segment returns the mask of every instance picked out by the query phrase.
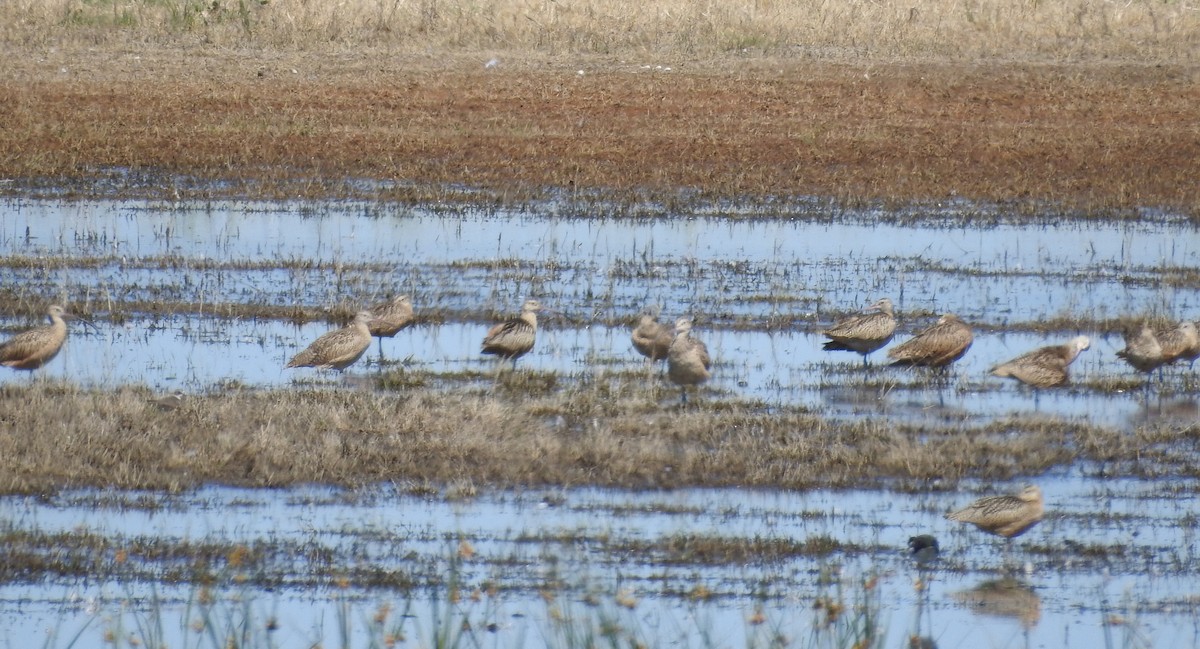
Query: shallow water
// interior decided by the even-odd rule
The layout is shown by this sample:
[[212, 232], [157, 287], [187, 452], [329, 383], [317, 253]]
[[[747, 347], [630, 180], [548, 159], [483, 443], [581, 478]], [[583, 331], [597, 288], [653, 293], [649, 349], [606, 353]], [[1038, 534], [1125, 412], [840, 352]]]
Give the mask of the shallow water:
[[[497, 584], [502, 594], [482, 604], [463, 603], [473, 620], [499, 623], [494, 646], [537, 646], [549, 625], [546, 603], [537, 595], [549, 583], [560, 583], [562, 602], [586, 608], [579, 600], [587, 593], [599, 593], [602, 605], [619, 612], [612, 595], [625, 591], [640, 601], [628, 619], [661, 642], [677, 632], [682, 646], [702, 646], [701, 630], [735, 645], [753, 631], [747, 620], [758, 607], [775, 623], [803, 639], [814, 598], [833, 589], [820, 580], [837, 574], [849, 599], [864, 579], [876, 574], [889, 646], [899, 646], [913, 631], [936, 638], [939, 646], [1100, 646], [1105, 633], [1119, 633], [1101, 622], [1119, 613], [1159, 647], [1190, 646], [1197, 641], [1200, 564], [1193, 507], [1197, 484], [1116, 480], [1096, 481], [1065, 474], [1039, 480], [1047, 495], [1048, 518], [1017, 541], [1012, 565], [1026, 563], [1018, 578], [1025, 587], [996, 597], [970, 592], [1002, 576], [1001, 541], [943, 519], [941, 514], [970, 500], [975, 493], [789, 492], [730, 490], [638, 492], [587, 489], [497, 493], [464, 500], [411, 496], [386, 487], [353, 493], [314, 487], [272, 492], [213, 488], [179, 496], [93, 492], [66, 493], [49, 500], [11, 497], [0, 500], [0, 516], [11, 531], [88, 533], [110, 539], [116, 545], [151, 547], [183, 542], [304, 548], [269, 565], [284, 581], [269, 592], [254, 588], [233, 590], [278, 617], [280, 641], [313, 636], [315, 620], [324, 619], [329, 639], [338, 602], [350, 597], [363, 616], [381, 601], [418, 600], [418, 621], [431, 596], [371, 590], [302, 586], [329, 565], [446, 576], [462, 539], [474, 550], [454, 571], [465, 591]], [[43, 627], [75, 629], [97, 611], [112, 611], [124, 599], [133, 611], [151, 592], [147, 583], [53, 578], [33, 586], [14, 582], [0, 587], [0, 624], [10, 638], [37, 637]], [[742, 562], [680, 561], [653, 549], [658, 542], [687, 537], [752, 540], [832, 538], [844, 548], [828, 556], [772, 556]], [[919, 572], [903, 550], [909, 535], [933, 532], [941, 542], [943, 557], [928, 570], [924, 594], [913, 587]], [[159, 614], [174, 620], [182, 613], [190, 588], [159, 584]], [[713, 594], [708, 601], [690, 602], [685, 595], [700, 584]], [[987, 489], [1014, 490], [1018, 485], [987, 485]]]
[[[954, 208], [896, 222], [869, 211], [833, 222], [803, 214], [763, 221], [707, 215], [645, 221], [459, 210], [392, 209], [350, 204], [302, 206], [227, 203], [199, 206], [14, 201], [0, 206], [0, 286], [27, 303], [69, 302], [101, 316], [94, 330], [74, 323], [67, 347], [42, 373], [96, 386], [145, 385], [162, 392], [217, 392], [230, 382], [256, 386], [322, 383], [347, 389], [369, 389], [376, 373], [399, 369], [448, 377], [445, 389], [486, 386], [492, 364], [477, 352], [488, 322], [532, 294], [563, 315], [542, 318], [537, 348], [518, 365], [577, 380], [641, 380], [642, 361], [631, 351], [625, 324], [645, 303], [662, 303], [666, 317], [690, 312], [718, 364], [701, 400], [747, 399], [771, 406], [803, 406], [833, 418], [877, 417], [942, 425], [981, 423], [1016, 413], [1077, 419], [1126, 428], [1161, 419], [1194, 423], [1200, 416], [1192, 367], [1174, 367], [1148, 392], [1087, 387], [1135, 374], [1113, 355], [1124, 343], [1114, 332], [1063, 330], [1041, 335], [1017, 332], [1048, 318], [1104, 319], [1145, 314], [1195, 319], [1200, 311], [1200, 236], [1195, 225], [1161, 216], [1141, 223], [1047, 219], [1031, 225], [965, 227]], [[69, 493], [46, 499], [0, 498], [0, 521], [11, 531], [92, 533], [117, 542], [203, 540], [315, 549], [275, 559], [282, 586], [234, 591], [279, 620], [279, 644], [333, 642], [341, 603], [349, 598], [361, 620], [381, 601], [406, 602], [405, 593], [330, 586], [320, 556], [337, 565], [444, 577], [461, 538], [477, 552], [459, 568], [469, 584], [503, 581], [503, 597], [474, 605], [472, 621], [498, 624], [489, 646], [539, 646], [553, 623], [538, 588], [561, 579], [571, 607], [586, 611], [584, 592], [601, 592], [605, 609], [665, 644], [728, 646], [772, 629], [807, 638], [814, 596], [831, 588], [823, 578], [836, 566], [846, 592], [869, 575], [878, 574], [889, 646], [904, 646], [911, 632], [935, 638], [939, 646], [1098, 646], [1127, 632], [1144, 633], [1152, 646], [1197, 646], [1196, 482], [1102, 480], [1069, 473], [1039, 477], [1052, 515], [1016, 543], [1026, 589], [971, 593], [999, 575], [1000, 542], [940, 518], [978, 493], [808, 492], [717, 490], [629, 492], [582, 489], [484, 494], [467, 500], [415, 497], [390, 487], [349, 493], [314, 487], [272, 492], [211, 488], [185, 495]], [[0, 628], [13, 646], [52, 627], [68, 635], [99, 614], [90, 632], [158, 606], [177, 623], [170, 637], [188, 636], [185, 607], [196, 588], [157, 582], [55, 577], [0, 585]], [[940, 389], [919, 372], [883, 367], [885, 350], [865, 370], [856, 354], [822, 352], [820, 327], [883, 296], [892, 297], [903, 320], [897, 343], [948, 310], [978, 325], [975, 344]], [[381, 344], [389, 364], [378, 364], [379, 343], [343, 377], [282, 367], [290, 357], [334, 324], [213, 317], [211, 305], [238, 304], [319, 309], [367, 304], [404, 291], [429, 318]], [[687, 534], [736, 540], [832, 538], [845, 548], [824, 559], [800, 555], [725, 563], [675, 562], [653, 544]], [[1037, 346], [1064, 341], [1079, 332], [1094, 340], [1072, 367], [1076, 387], [1039, 394], [986, 374], [989, 367]], [[945, 553], [922, 592], [913, 588], [916, 571], [902, 550], [910, 534], [937, 533]], [[419, 588], [411, 624], [420, 625], [435, 598]], [[681, 595], [700, 584], [718, 596], [696, 603]], [[611, 601], [623, 589], [642, 602], [629, 611]], [[166, 315], [148, 315], [133, 304], [164, 303]], [[161, 504], [150, 508], [113, 505], [141, 498]], [[201, 313], [172, 313], [177, 304], [202, 304]], [[0, 322], [10, 332], [31, 324], [11, 317]], [[762, 627], [746, 622], [758, 607], [768, 616]], [[5, 371], [0, 382], [29, 381], [26, 374]], [[978, 492], [1017, 489], [1015, 485], [974, 485]], [[664, 406], [676, 400], [674, 389], [660, 384]], [[1104, 625], [1117, 613], [1131, 625]]]
[[[0, 205], [0, 255], [28, 262], [0, 268], [0, 281], [32, 301], [67, 301], [99, 314], [114, 309], [127, 318], [119, 326], [101, 322], [95, 332], [76, 324], [67, 348], [44, 372], [93, 385], [144, 384], [161, 391], [205, 391], [227, 383], [278, 385], [313, 376], [312, 370], [281, 370], [287, 359], [333, 325], [319, 321], [302, 326], [270, 319], [233, 320], [193, 314], [146, 317], [121, 306], [138, 302], [324, 307], [373, 303], [392, 293], [411, 292], [418, 310], [438, 317], [382, 343], [387, 358], [436, 374], [491, 367], [477, 352], [489, 315], [511, 313], [525, 295], [536, 295], [563, 315], [542, 318], [538, 347], [520, 365], [577, 376], [638, 368], [624, 325], [646, 302], [663, 304], [665, 314], [697, 313], [697, 334], [708, 344], [718, 365], [711, 386], [718, 394], [807, 407], [840, 416], [885, 415], [983, 418], [1028, 413], [1139, 423], [1157, 411], [1192, 412], [1197, 405], [1184, 394], [1196, 384], [1191, 367], [1179, 366], [1166, 371], [1166, 396], [1082, 389], [1034, 392], [988, 377], [987, 369], [1024, 351], [1086, 332], [1094, 343], [1071, 367], [1077, 384], [1138, 376], [1113, 355], [1124, 343], [1114, 332], [1069, 330], [1045, 335], [1004, 333], [1005, 326], [1063, 316], [1088, 321], [1141, 314], [1194, 319], [1200, 311], [1200, 285], [1186, 274], [1200, 265], [1200, 239], [1193, 224], [1161, 218], [1141, 223], [1046, 220], [1027, 225], [947, 226], [958, 214], [931, 212], [909, 226], [880, 221], [877, 213], [848, 214], [837, 223], [780, 218], [762, 221], [693, 216], [661, 221], [564, 218], [528, 214], [383, 209], [355, 204], [292, 206], [229, 203], [161, 207], [138, 203], [69, 203], [16, 201]], [[979, 330], [972, 350], [956, 366], [950, 389], [930, 390], [919, 372], [889, 370], [863, 371], [856, 354], [822, 352], [819, 331], [838, 312], [853, 311], [884, 294], [896, 301], [902, 323], [894, 345], [947, 310], [996, 331]], [[807, 323], [781, 331], [763, 324], [770, 320]], [[368, 375], [374, 368], [362, 361], [351, 372]], [[28, 380], [22, 375], [4, 372], [0, 381]], [[15, 330], [31, 323], [8, 319], [4, 325]], [[871, 358], [883, 365], [886, 349]]]

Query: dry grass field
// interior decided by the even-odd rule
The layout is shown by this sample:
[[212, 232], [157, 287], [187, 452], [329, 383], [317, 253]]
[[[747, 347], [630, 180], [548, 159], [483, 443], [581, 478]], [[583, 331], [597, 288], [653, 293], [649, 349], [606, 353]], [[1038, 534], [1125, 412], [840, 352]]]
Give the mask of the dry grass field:
[[354, 197], [416, 201], [449, 198], [517, 203], [563, 188], [612, 200], [826, 196], [848, 202], [934, 200], [956, 197], [1113, 211], [1148, 205], [1200, 212], [1200, 8], [1186, 2], [747, 2], [523, 2], [369, 1], [20, 0], [0, 5], [0, 37], [6, 64], [0, 67], [0, 172], [3, 193], [173, 197]]

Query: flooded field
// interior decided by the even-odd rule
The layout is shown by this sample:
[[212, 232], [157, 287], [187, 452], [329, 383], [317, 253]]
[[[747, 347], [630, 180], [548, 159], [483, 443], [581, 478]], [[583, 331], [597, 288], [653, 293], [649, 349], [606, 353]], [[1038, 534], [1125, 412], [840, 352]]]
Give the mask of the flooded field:
[[[400, 293], [412, 294], [419, 324], [382, 343], [383, 368], [378, 344], [350, 373], [363, 376], [398, 367], [459, 385], [462, 377], [486, 377], [493, 363], [477, 351], [489, 323], [513, 315], [525, 296], [536, 297], [558, 313], [542, 317], [537, 348], [519, 364], [578, 380], [594, 380], [642, 368], [628, 341], [629, 324], [645, 304], [661, 304], [666, 319], [691, 314], [715, 361], [713, 396], [801, 406], [824, 412], [919, 417], [933, 404], [976, 420], [1019, 412], [1137, 422], [1162, 410], [1191, 412], [1195, 378], [1190, 366], [1169, 367], [1151, 395], [1142, 391], [1143, 378], [1114, 355], [1124, 345], [1120, 329], [1147, 318], [1163, 323], [1200, 317], [1200, 242], [1194, 224], [1157, 213], [1126, 223], [1050, 217], [1031, 223], [957, 206], [907, 213], [867, 212], [834, 216], [820, 208], [764, 220], [714, 213], [664, 220], [558, 217], [552, 208], [520, 215], [453, 210], [385, 212], [359, 205], [291, 206], [228, 204], [186, 207], [115, 203], [75, 204], [15, 202], [4, 205], [0, 277], [13, 306], [61, 301], [95, 318], [95, 329], [75, 323], [67, 349], [44, 373], [94, 385], [143, 384], [160, 391], [204, 392], [226, 384], [273, 386], [314, 377], [312, 370], [281, 370], [294, 353], [362, 307]], [[872, 355], [876, 370], [862, 370], [857, 354], [822, 352], [821, 328], [885, 295], [895, 301], [901, 324], [893, 345], [950, 311], [975, 326], [977, 340], [955, 369], [946, 389], [932, 390], [924, 373], [886, 368], [886, 349]], [[987, 374], [988, 368], [1037, 346], [1062, 342], [1082, 332], [1094, 341], [1072, 367], [1075, 388], [1038, 394]], [[16, 330], [30, 322], [8, 318], [6, 325]], [[25, 378], [5, 372], [0, 382]]]
[[[537, 345], [516, 367], [554, 380], [551, 389], [647, 381], [664, 413], [677, 408], [679, 392], [630, 349], [629, 324], [645, 304], [662, 304], [664, 319], [691, 314], [715, 361], [714, 376], [692, 403], [694, 409], [803, 410], [828, 420], [897, 423], [967, 435], [994, 422], [1070, 421], [1132, 432], [1147, 424], [1176, 427], [1180, 462], [1193, 458], [1199, 409], [1194, 368], [1181, 363], [1147, 379], [1116, 357], [1124, 325], [1200, 319], [1200, 233], [1195, 223], [1158, 212], [1121, 222], [1051, 214], [1035, 220], [962, 204], [852, 214], [812, 204], [766, 217], [714, 209], [664, 220], [581, 215], [551, 204], [516, 213], [453, 208], [396, 210], [352, 203], [179, 205], [13, 201], [0, 205], [0, 301], [6, 308], [3, 337], [33, 324], [32, 313], [59, 302], [93, 321], [73, 324], [64, 352], [34, 377], [5, 370], [0, 385], [17, 389], [42, 377], [102, 390], [126, 387], [218, 397], [227, 390], [313, 388], [405, 396], [411, 388], [491, 394], [494, 361], [478, 354], [484, 331], [533, 296], [556, 312], [540, 318]], [[1200, 639], [1195, 478], [1135, 479], [1081, 463], [1026, 478], [1046, 492], [1048, 518], [1016, 542], [1007, 564], [1002, 541], [941, 517], [981, 494], [1018, 490], [1021, 482], [941, 484], [894, 491], [689, 489], [667, 492], [578, 487], [519, 491], [418, 489], [402, 480], [352, 491], [312, 485], [267, 491], [212, 486], [179, 494], [84, 490], [0, 500], [0, 525], [9, 547], [0, 594], [0, 625], [10, 643], [56, 631], [48, 646], [66, 646], [78, 628], [96, 639], [113, 630], [146, 639], [156, 620], [169, 647], [194, 641], [198, 599], [225, 602], [217, 620], [250, 619], [279, 646], [336, 645], [348, 633], [357, 647], [377, 638], [370, 621], [386, 605], [389, 625], [420, 646], [435, 644], [437, 618], [476, 629], [463, 646], [580, 646], [564, 639], [563, 619], [583, 618], [629, 631], [621, 646], [808, 646], [827, 599], [876, 601], [887, 646], [909, 646], [909, 637], [931, 638], [935, 646], [1194, 646]], [[883, 296], [892, 298], [901, 322], [893, 346], [950, 311], [974, 325], [976, 342], [945, 378], [886, 365], [886, 348], [869, 357], [822, 351], [821, 329]], [[419, 320], [340, 375], [282, 367], [296, 352], [359, 308], [400, 293], [411, 294]], [[1041, 345], [1063, 342], [1080, 333], [1093, 340], [1072, 367], [1072, 386], [1038, 392], [989, 375], [989, 367]], [[936, 534], [943, 557], [920, 572], [904, 548], [910, 535]]]
[[[1016, 544], [1010, 562], [1001, 558], [1001, 541], [942, 519], [941, 514], [975, 496], [971, 489], [908, 496], [875, 492], [768, 492], [744, 490], [686, 490], [667, 493], [578, 489], [500, 493], [464, 498], [447, 494], [411, 495], [390, 487], [348, 492], [317, 487], [265, 492], [210, 488], [179, 496], [109, 492], [66, 492], [50, 499], [6, 498], [0, 504], [9, 555], [46, 570], [30, 579], [10, 576], [0, 588], [0, 619], [10, 638], [43, 638], [47, 629], [57, 629], [64, 639], [90, 622], [89, 637], [120, 627], [132, 636], [154, 623], [168, 647], [203, 641], [195, 621], [231, 624], [246, 617], [278, 646], [337, 645], [344, 633], [358, 646], [398, 628], [418, 646], [432, 646], [438, 614], [475, 629], [463, 646], [552, 646], [564, 618], [571, 618], [578, 634], [601, 618], [649, 646], [833, 646], [810, 641], [826, 614], [813, 606], [827, 596], [851, 606], [867, 597], [876, 603], [884, 647], [908, 646], [911, 637], [929, 638], [939, 647], [1193, 646], [1200, 639], [1195, 486], [1114, 479], [1100, 484], [1061, 474], [1041, 478], [1051, 514]], [[920, 567], [903, 551], [909, 535], [932, 532], [940, 539], [942, 558]], [[201, 587], [220, 603], [202, 616], [196, 594]], [[77, 547], [61, 548], [62, 535], [79, 539]], [[382, 610], [388, 624], [370, 622]]]

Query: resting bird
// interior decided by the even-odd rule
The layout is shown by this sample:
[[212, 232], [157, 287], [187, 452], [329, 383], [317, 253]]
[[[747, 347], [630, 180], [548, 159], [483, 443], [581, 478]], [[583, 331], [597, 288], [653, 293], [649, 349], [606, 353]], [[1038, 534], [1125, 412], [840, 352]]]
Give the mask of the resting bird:
[[517, 359], [531, 351], [534, 345], [537, 327], [537, 318], [536, 313], [542, 309], [540, 303], [532, 298], [524, 302], [519, 316], [493, 326], [484, 337], [481, 350], [483, 354], [495, 355], [512, 361], [514, 366]]
[[1179, 360], [1185, 360], [1190, 363], [1200, 356], [1200, 335], [1194, 322], [1186, 321], [1177, 326], [1157, 334], [1158, 339], [1164, 360], [1164, 364], [1169, 364]]
[[1090, 347], [1090, 339], [1086, 336], [1079, 336], [1064, 344], [1042, 347], [991, 368], [990, 373], [999, 377], [1012, 378], [1036, 388], [1046, 388], [1064, 385], [1069, 381], [1068, 367], [1080, 353]]
[[824, 344], [823, 349], [831, 351], [852, 351], [861, 354], [864, 366], [868, 366], [867, 356], [886, 345], [892, 338], [897, 325], [891, 300], [887, 298], [882, 298], [870, 306], [865, 312], [843, 319], [821, 333], [831, 339]]
[[973, 341], [973, 335], [969, 326], [960, 318], [953, 314], [943, 314], [936, 324], [915, 334], [911, 339], [889, 350], [888, 355], [893, 361], [892, 366], [921, 366], [939, 368], [945, 367], [962, 357], [970, 347]]
[[631, 340], [635, 349], [650, 361], [666, 360], [673, 337], [672, 329], [660, 323], [657, 319], [661, 310], [658, 306], [648, 306], [640, 314], [638, 323], [631, 333]]
[[332, 369], [341, 371], [358, 360], [369, 347], [372, 337], [367, 324], [372, 318], [370, 311], [359, 311], [352, 323], [344, 327], [327, 333], [318, 338], [304, 350], [293, 357], [284, 368], [313, 367], [317, 369]]
[[674, 336], [668, 352], [668, 378], [674, 383], [681, 386], [681, 401], [686, 404], [687, 386], [698, 386], [710, 378], [711, 359], [706, 346], [702, 341], [691, 336], [692, 324], [691, 318], [683, 317], [675, 321]]
[[414, 320], [414, 313], [411, 298], [407, 295], [400, 295], [390, 300], [371, 307], [370, 311], [372, 318], [368, 323], [368, 328], [371, 336], [379, 338], [379, 345], [380, 359], [383, 359], [382, 337], [393, 337], [401, 330], [411, 325]]
[[1115, 354], [1137, 370], [1146, 373], [1152, 372], [1166, 362], [1162, 348], [1154, 332], [1148, 324], [1143, 323], [1137, 333], [1126, 332], [1124, 336], [1126, 345], [1124, 349], [1119, 351]]

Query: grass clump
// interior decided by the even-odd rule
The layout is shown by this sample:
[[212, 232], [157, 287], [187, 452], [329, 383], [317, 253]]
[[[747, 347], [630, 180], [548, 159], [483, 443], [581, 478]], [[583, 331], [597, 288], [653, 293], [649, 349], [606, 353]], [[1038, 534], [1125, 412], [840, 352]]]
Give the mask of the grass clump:
[[38, 381], [0, 389], [0, 493], [29, 493], [88, 486], [182, 490], [208, 483], [263, 487], [313, 483], [353, 486], [383, 482], [417, 485], [458, 485], [467, 492], [480, 487], [589, 485], [634, 488], [735, 486], [805, 489], [818, 486], [865, 487], [968, 478], [1005, 479], [1083, 463], [1103, 466], [1106, 473], [1145, 476], [1195, 473], [1196, 455], [1190, 437], [1171, 427], [1142, 427], [1132, 433], [1074, 422], [1014, 419], [966, 430], [953, 422], [941, 427], [897, 424], [884, 420], [843, 422], [789, 409], [768, 412], [752, 405], [726, 401], [681, 409], [645, 398], [613, 399], [607, 391], [580, 387], [543, 394], [509, 394], [504, 390], [452, 392], [417, 389], [396, 393], [341, 389], [232, 390], [190, 396], [180, 408], [166, 412], [152, 406], [146, 389], [87, 390], [65, 383]]

